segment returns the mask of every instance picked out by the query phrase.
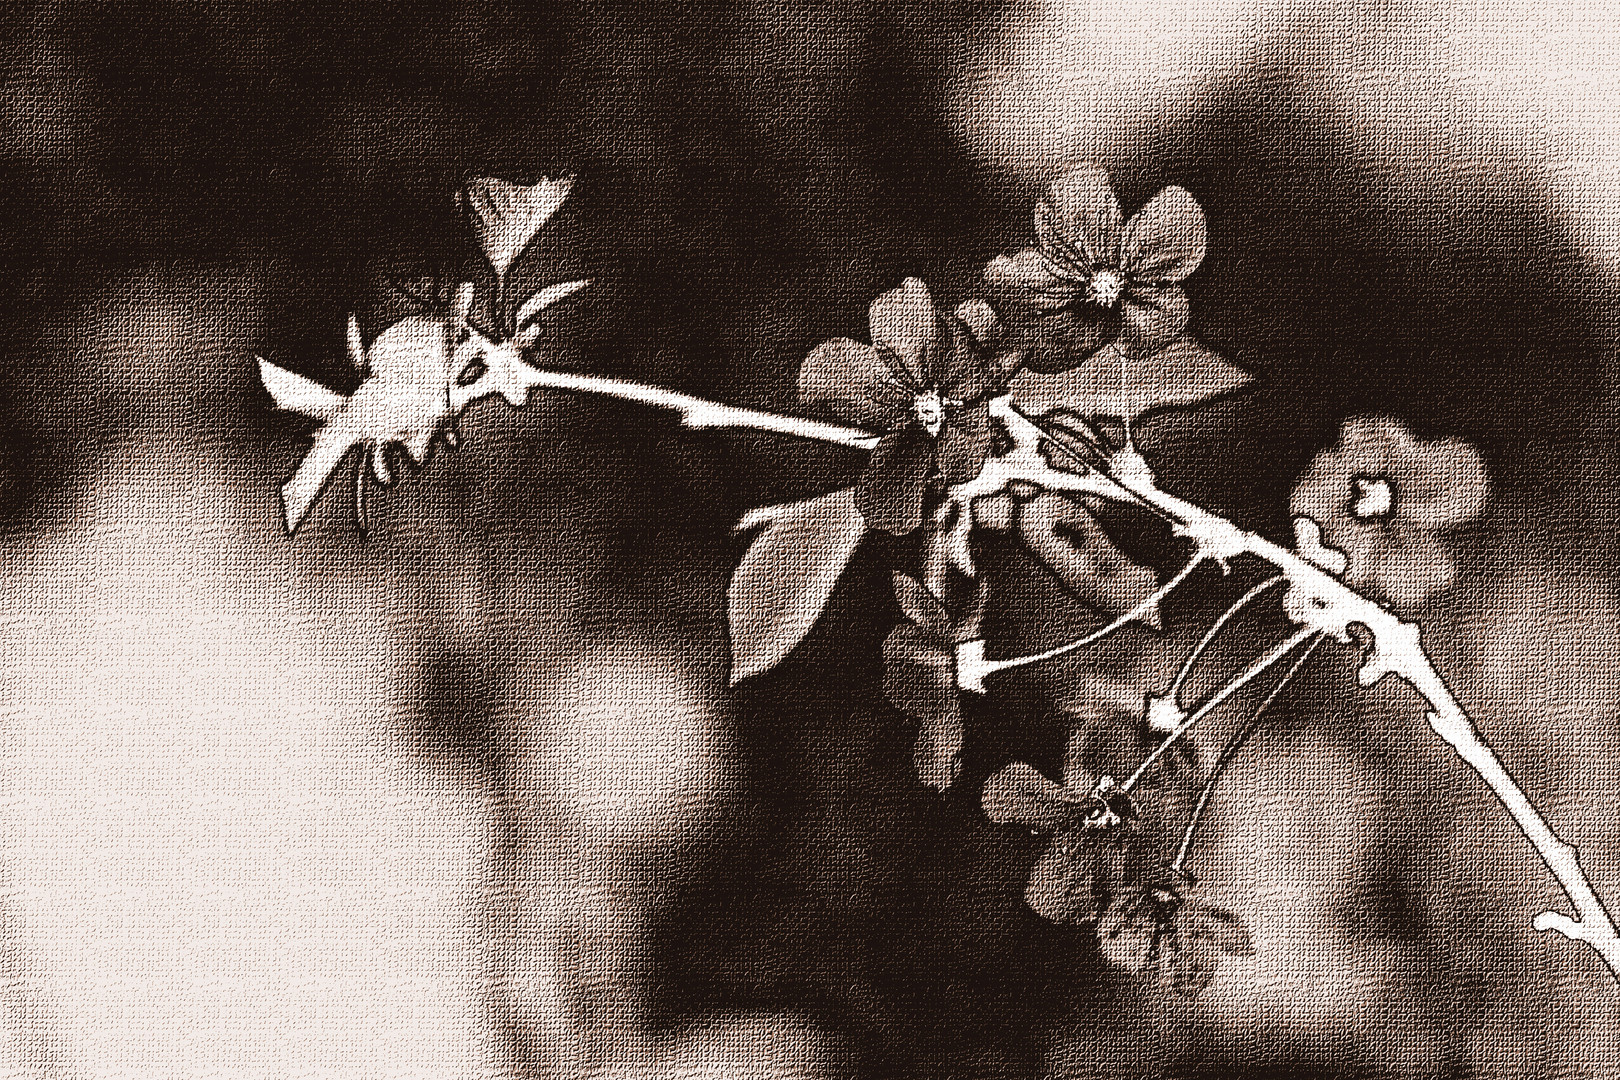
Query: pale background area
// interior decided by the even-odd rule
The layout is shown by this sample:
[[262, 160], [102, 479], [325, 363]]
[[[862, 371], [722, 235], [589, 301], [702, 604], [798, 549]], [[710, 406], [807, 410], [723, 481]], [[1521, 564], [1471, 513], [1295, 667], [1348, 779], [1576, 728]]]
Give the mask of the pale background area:
[[[246, 357], [280, 345], [315, 375], [336, 371], [343, 302], [289, 316], [323, 252], [281, 221], [210, 232], [251, 184], [226, 185], [218, 207], [174, 177], [124, 182], [120, 129], [182, 157], [204, 144], [120, 114], [60, 5], [18, 15], [0, 116], [5, 160], [27, 173], [5, 257], [14, 277], [0, 589], [1, 1075], [23, 1077], [818, 1077], [884, 1073], [859, 1023], [832, 1023], [825, 993], [713, 994], [670, 1006], [665, 937], [707, 865], [744, 865], [773, 798], [751, 759], [759, 744], [723, 694], [725, 526], [743, 506], [804, 491], [826, 459], [696, 439], [615, 411], [551, 398], [520, 415], [487, 405], [463, 425], [467, 449], [378, 500], [379, 535], [363, 543], [346, 531], [340, 494], [296, 542], [278, 535], [274, 490], [303, 448], [295, 421], [269, 415]], [[1572, 406], [1475, 396], [1471, 433], [1512, 476], [1502, 516], [1434, 630], [1440, 662], [1608, 897], [1620, 897], [1620, 650], [1611, 572], [1615, 274], [1620, 268], [1620, 15], [1609, 4], [1049, 3], [920, 10], [782, 2], [655, 18], [607, 4], [525, 14], [517, 5], [445, 6], [444, 83], [379, 92], [358, 75], [311, 107], [309, 158], [275, 181], [293, 193], [337, 189], [378, 218], [401, 189], [425, 206], [457, 171], [523, 157], [549, 134], [615, 161], [702, 163], [739, 143], [773, 155], [799, 218], [715, 222], [656, 190], [649, 210], [606, 229], [607, 241], [672, 272], [605, 300], [672, 326], [716, 297], [780, 227], [804, 253], [767, 270], [810, 283], [644, 347], [627, 372], [741, 402], [784, 404], [796, 347], [851, 329], [870, 292], [917, 268], [967, 280], [932, 244], [984, 232], [1013, 247], [1037, 182], [1070, 157], [1102, 160], [1144, 191], [1178, 179], [1178, 154], [1256, 122], [1213, 102], [1279, 93], [1357, 185], [1345, 201], [1389, 223], [1366, 246], [1393, 259], [1472, 243], [1508, 205], [1568, 243], [1585, 342]], [[1336, 1075], [1379, 1078], [1610, 1077], [1620, 1070], [1618, 997], [1590, 955], [1527, 929], [1554, 892], [1500, 812], [1408, 715], [1343, 695], [1256, 745], [1231, 778], [1244, 801], [1221, 807], [1201, 873], [1255, 927], [1259, 949], [1188, 1010], [1110, 983], [1063, 1009], [1031, 1055], [950, 1061], [941, 1076], [1137, 1077]], [[871, 102], [853, 89], [886, 64], [930, 80], [950, 176], [971, 175], [991, 218], [942, 224], [884, 186], [912, 193], [907, 153], [856, 162], [888, 129], [851, 136], [842, 125]], [[732, 84], [712, 144], [664, 114], [636, 65], [662, 49]], [[268, 79], [250, 15], [152, 4], [219, 46], [219, 70]], [[505, 79], [534, 81], [562, 120], [495, 114], [491, 151], [465, 100], [500, 94]], [[598, 74], [554, 85], [524, 66], [544, 46]], [[1448, 423], [1446, 375], [1430, 375], [1413, 408]], [[1281, 205], [1278, 228], [1308, 230], [1335, 207]], [[330, 34], [369, 49], [364, 8]], [[127, 244], [151, 198], [158, 240]], [[1383, 406], [1398, 409], [1404, 384], [1380, 367]], [[889, 222], [936, 230], [915, 244], [885, 234]], [[84, 289], [61, 288], [81, 256], [93, 264]], [[1244, 244], [1214, 216], [1212, 248]], [[1252, 346], [1269, 357], [1294, 348], [1284, 334]], [[1298, 463], [1315, 447], [1299, 436], [1280, 456]], [[1517, 441], [1550, 416], [1562, 431]], [[1288, 173], [1286, 139], [1265, 171]]]

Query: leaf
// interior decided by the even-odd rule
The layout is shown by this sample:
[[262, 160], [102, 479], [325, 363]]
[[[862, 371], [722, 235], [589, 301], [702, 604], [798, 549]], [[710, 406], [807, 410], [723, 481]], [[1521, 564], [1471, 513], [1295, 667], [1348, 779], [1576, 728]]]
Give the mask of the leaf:
[[866, 523], [856, 507], [854, 488], [846, 488], [817, 498], [753, 511], [742, 520], [741, 529], [765, 526], [745, 554], [731, 580], [728, 592], [733, 684], [773, 668], [808, 634], [828, 601], [841, 574], [866, 532]]
[[[1156, 574], [1127, 557], [1082, 505], [1060, 494], [1047, 492], [1021, 507], [1018, 516], [1019, 531], [1028, 549], [1082, 603], [1110, 617], [1122, 616], [1144, 602], [1158, 587]], [[1156, 628], [1159, 624], [1156, 612], [1150, 612], [1141, 619]]]
[[1159, 408], [1191, 406], [1238, 389], [1252, 381], [1252, 377], [1185, 334], [1161, 350], [1146, 357], [1129, 356], [1116, 345], [1107, 345], [1080, 366], [1053, 375], [1026, 369], [1013, 380], [1009, 388], [1015, 405], [1036, 416], [1061, 407], [1086, 416], [1104, 416], [1130, 421]]
[[572, 176], [554, 180], [544, 179], [532, 185], [522, 185], [495, 178], [479, 178], [468, 181], [465, 191], [465, 202], [472, 215], [474, 229], [486, 255], [499, 278], [504, 278], [508, 268], [567, 197], [573, 184]]

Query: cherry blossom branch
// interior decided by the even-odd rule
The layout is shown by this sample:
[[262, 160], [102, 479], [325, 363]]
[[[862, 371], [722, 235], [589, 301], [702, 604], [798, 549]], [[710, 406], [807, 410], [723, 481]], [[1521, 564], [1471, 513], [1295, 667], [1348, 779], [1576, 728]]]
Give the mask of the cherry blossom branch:
[[[1490, 787], [1564, 891], [1576, 915], [1545, 911], [1532, 922], [1538, 931], [1555, 931], [1594, 949], [1620, 982], [1620, 933], [1580, 867], [1578, 851], [1558, 837], [1481, 735], [1423, 651], [1420, 630], [1293, 552], [1158, 487], [1152, 470], [1133, 446], [1106, 453], [1106, 468], [1072, 472], [1053, 468], [1040, 453], [1040, 444], [1052, 439], [1003, 396], [990, 401], [991, 413], [1001, 420], [1015, 443], [1012, 451], [989, 460], [977, 478], [950, 490], [948, 497], [961, 501], [1002, 492], [1015, 480], [1056, 491], [1087, 494], [1148, 507], [1174, 524], [1178, 533], [1195, 543], [1195, 558], [1212, 559], [1224, 565], [1241, 556], [1254, 556], [1272, 565], [1288, 579], [1284, 610], [1306, 636], [1319, 633], [1347, 644], [1356, 642], [1352, 627], [1363, 628], [1367, 642], [1357, 680], [1367, 688], [1391, 673], [1404, 681], [1428, 703], [1428, 724]], [[532, 385], [607, 395], [680, 412], [684, 423], [693, 427], [756, 429], [859, 448], [875, 446], [876, 436], [858, 429], [743, 409], [621, 380], [534, 371]]]
[[1555, 931], [1594, 949], [1620, 982], [1620, 939], [1611, 916], [1583, 872], [1576, 849], [1558, 837], [1476, 728], [1422, 648], [1420, 630], [1296, 554], [1190, 502], [1158, 488], [1150, 468], [1133, 448], [1110, 455], [1110, 475], [1136, 496], [1178, 521], [1180, 533], [1193, 540], [1200, 552], [1223, 561], [1243, 555], [1255, 556], [1278, 568], [1290, 582], [1283, 606], [1292, 621], [1344, 643], [1355, 642], [1352, 627], [1362, 627], [1369, 639], [1357, 678], [1367, 688], [1391, 673], [1404, 681], [1428, 703], [1429, 726], [1487, 783], [1559, 884], [1575, 910], [1575, 917], [1548, 910], [1532, 920], [1537, 931]]
[[666, 389], [623, 380], [530, 368], [533, 374], [525, 379], [531, 386], [604, 395], [677, 412], [683, 425], [695, 429], [752, 429], [813, 440], [857, 449], [870, 449], [876, 446], [878, 437], [862, 429], [780, 414], [758, 411], [724, 404]]

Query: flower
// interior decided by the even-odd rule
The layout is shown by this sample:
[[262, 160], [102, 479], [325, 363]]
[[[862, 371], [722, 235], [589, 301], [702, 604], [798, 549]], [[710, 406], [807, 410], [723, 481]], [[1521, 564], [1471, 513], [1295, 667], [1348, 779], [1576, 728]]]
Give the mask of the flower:
[[1151, 355], [1178, 338], [1187, 325], [1190, 305], [1180, 283], [1196, 269], [1206, 253], [1207, 229], [1202, 209], [1189, 193], [1176, 185], [1164, 188], [1122, 227], [1122, 211], [1105, 171], [1090, 165], [1075, 165], [1054, 180], [1034, 216], [1038, 246], [995, 259], [986, 267], [985, 278], [1003, 316], [1024, 335], [1030, 348], [1029, 367], [1050, 373], [1074, 367], [1111, 342], [1130, 357]]
[[1119, 790], [1112, 778], [1076, 769], [1065, 769], [1065, 784], [1060, 787], [1027, 763], [1019, 762], [1004, 767], [987, 781], [980, 798], [987, 817], [1000, 824], [1017, 823], [1053, 838], [1033, 869], [1025, 893], [1026, 904], [1039, 915], [1057, 924], [1081, 924], [1096, 919], [1109, 895], [1125, 877], [1128, 860], [1135, 850], [1135, 826], [1140, 814], [1130, 796]]
[[883, 294], [870, 307], [871, 346], [842, 337], [825, 342], [809, 355], [799, 375], [799, 391], [804, 402], [824, 405], [845, 422], [884, 432], [857, 487], [857, 504], [870, 526], [894, 534], [907, 534], [921, 525], [925, 498], [935, 484], [956, 485], [977, 477], [997, 435], [985, 400], [1004, 389], [1018, 355], [993, 352], [999, 325], [984, 302], [965, 304], [950, 316], [937, 311], [925, 284], [909, 277], [900, 287]]
[[916, 580], [900, 573], [894, 575], [895, 593], [906, 619], [893, 629], [883, 644], [885, 667], [884, 694], [896, 708], [919, 721], [920, 727], [915, 753], [916, 764], [921, 781], [943, 791], [959, 775], [964, 734], [958, 686], [959, 660], [982, 659], [983, 642], [969, 626], [955, 624], [943, 602]]
[[1302, 543], [1302, 552], [1352, 585], [1392, 604], [1397, 610], [1409, 611], [1453, 583], [1456, 565], [1441, 534], [1478, 518], [1485, 508], [1489, 484], [1478, 450], [1457, 439], [1419, 441], [1400, 422], [1386, 418], [1355, 418], [1343, 424], [1338, 444], [1318, 454], [1293, 491], [1291, 508]]
[[1250, 933], [1235, 914], [1193, 896], [1193, 879], [1184, 872], [1167, 867], [1117, 896], [1098, 922], [1098, 936], [1103, 955], [1113, 965], [1132, 973], [1151, 973], [1160, 984], [1185, 997], [1192, 998], [1208, 986], [1223, 955], [1250, 956], [1255, 952]]

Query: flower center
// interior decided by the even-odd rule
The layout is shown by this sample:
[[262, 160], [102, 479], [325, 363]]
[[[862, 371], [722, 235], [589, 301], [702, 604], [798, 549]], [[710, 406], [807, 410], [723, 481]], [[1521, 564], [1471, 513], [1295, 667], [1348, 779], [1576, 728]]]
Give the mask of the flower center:
[[945, 417], [945, 404], [938, 389], [935, 388], [916, 395], [913, 404], [913, 410], [916, 420], [928, 433], [931, 437], [938, 437], [943, 426]]
[[1349, 507], [1351, 515], [1359, 521], [1386, 520], [1392, 515], [1395, 498], [1394, 487], [1389, 479], [1382, 477], [1367, 478], [1358, 476], [1353, 479], [1355, 494]]
[[1119, 272], [1109, 269], [1100, 269], [1093, 273], [1088, 290], [1089, 298], [1095, 303], [1105, 307], [1113, 307], [1119, 302], [1124, 290], [1124, 280]]

